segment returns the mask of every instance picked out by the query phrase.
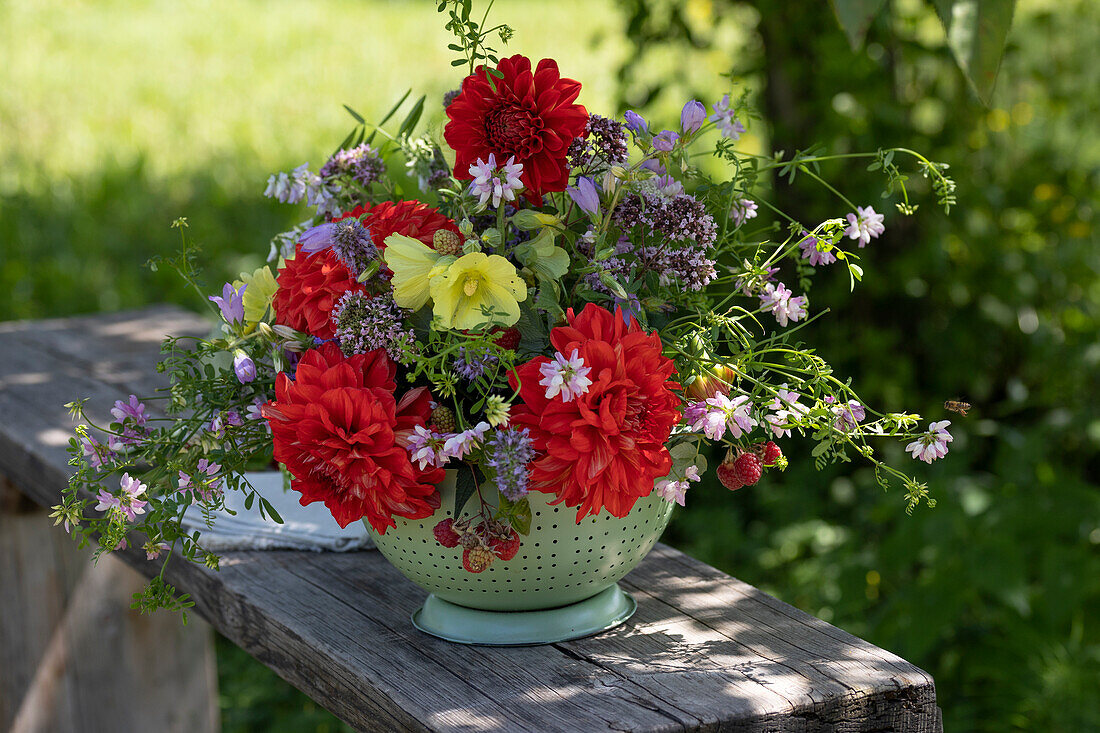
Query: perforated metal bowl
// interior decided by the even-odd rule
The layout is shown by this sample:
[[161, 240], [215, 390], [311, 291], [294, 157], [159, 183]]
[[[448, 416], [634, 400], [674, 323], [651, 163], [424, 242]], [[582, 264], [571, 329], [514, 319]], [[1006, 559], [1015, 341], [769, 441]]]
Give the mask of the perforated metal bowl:
[[555, 496], [532, 491], [529, 496], [533, 517], [531, 533], [524, 538], [516, 556], [510, 561], [495, 560], [488, 569], [476, 575], [462, 568], [462, 547], [444, 548], [434, 539], [433, 527], [448, 516], [454, 501], [456, 472], [450, 471], [441, 487], [442, 507], [431, 517], [420, 520], [396, 519], [396, 525], [381, 536], [368, 525], [368, 529], [379, 550], [402, 574], [437, 597], [465, 607], [495, 611], [520, 611], [553, 608], [582, 601], [612, 586], [637, 565], [654, 546], [670, 519], [672, 505], [655, 494], [638, 500], [630, 513], [620, 520], [605, 511], [576, 523], [576, 508], [547, 504]]

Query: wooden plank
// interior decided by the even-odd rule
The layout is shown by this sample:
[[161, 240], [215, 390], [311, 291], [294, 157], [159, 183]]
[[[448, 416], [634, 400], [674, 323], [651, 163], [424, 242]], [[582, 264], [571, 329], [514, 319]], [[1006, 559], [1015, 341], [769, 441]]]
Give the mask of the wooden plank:
[[[459, 647], [415, 632], [408, 617], [425, 596], [376, 553], [326, 554], [286, 552], [230, 553], [218, 572], [179, 562], [169, 569], [169, 580], [196, 599], [197, 611], [219, 630], [341, 718], [362, 730], [553, 730], [936, 731], [941, 730], [933, 680], [916, 667], [666, 546], [659, 546], [624, 582], [639, 602], [638, 615], [627, 625], [593, 638], [546, 647], [511, 649]], [[59, 405], [72, 397], [91, 395], [90, 407], [104, 414], [112, 402], [132, 392], [147, 393], [159, 383], [153, 369], [157, 336], [166, 321], [194, 334], [208, 328], [202, 320], [179, 311], [163, 310], [32, 324], [0, 324], [0, 332], [22, 352], [0, 368], [0, 472], [8, 472], [40, 503], [53, 503], [68, 474], [64, 451], [49, 442], [68, 429], [68, 416]], [[144, 572], [151, 571], [140, 554], [129, 550], [121, 556]]]
[[220, 729], [211, 628], [202, 621], [185, 627], [169, 616], [142, 618], [129, 608], [130, 598], [146, 581], [115, 557], [104, 557], [97, 566], [90, 563], [90, 551], [80, 550], [65, 534], [54, 529], [44, 510], [35, 505], [23, 506], [0, 500], [0, 693], [0, 728], [15, 733], [79, 733], [87, 731], [158, 730], [186, 733], [213, 733]]

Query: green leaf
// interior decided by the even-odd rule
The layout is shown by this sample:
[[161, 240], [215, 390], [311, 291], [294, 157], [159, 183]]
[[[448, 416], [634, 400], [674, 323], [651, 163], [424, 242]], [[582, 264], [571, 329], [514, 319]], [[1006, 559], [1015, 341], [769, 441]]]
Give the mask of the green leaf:
[[527, 535], [531, 532], [532, 516], [532, 511], [528, 499], [525, 497], [516, 503], [516, 508], [510, 518], [510, 522], [513, 528], [521, 535]]
[[377, 133], [377, 128], [379, 128], [386, 124], [402, 105], [411, 93], [412, 89], [411, 88], [406, 90], [406, 91], [398, 101], [389, 111], [375, 127], [375, 129], [365, 141], [368, 145], [372, 143]]
[[570, 260], [567, 252], [554, 244], [555, 240], [555, 232], [549, 228], [543, 228], [535, 238], [515, 248], [514, 254], [524, 266], [529, 267], [541, 281], [557, 282], [567, 273]]
[[507, 520], [512, 527], [521, 535], [526, 535], [530, 532], [532, 520], [532, 512], [528, 498], [524, 497], [516, 502], [512, 502], [501, 493], [499, 507], [494, 516], [499, 520]]
[[630, 297], [621, 284], [610, 274], [606, 272], [600, 273], [600, 281], [611, 290], [619, 299], [626, 300]]
[[851, 262], [848, 262], [848, 266], [850, 277], [850, 282], [851, 290], [854, 290], [856, 280], [862, 282], [864, 272], [861, 267]]
[[534, 302], [534, 307], [547, 311], [552, 318], [557, 321], [558, 316], [563, 312], [558, 301], [558, 297], [553, 286], [557, 283], [549, 282], [542, 285], [538, 290]]
[[467, 463], [460, 463], [457, 471], [455, 501], [455, 505], [451, 516], [456, 519], [460, 517], [463, 509], [466, 504], [475, 491], [477, 483], [473, 467]]
[[526, 348], [534, 350], [538, 350], [548, 338], [548, 334], [543, 325], [537, 318], [535, 318], [528, 308], [521, 307], [520, 316], [519, 320], [514, 325], [521, 334], [521, 344]]
[[276, 523], [281, 524], [283, 523], [282, 518], [272, 505], [264, 498], [260, 496], [261, 505], [268, 516], [270, 516]]
[[861, 46], [873, 20], [883, 7], [885, 0], [830, 0], [841, 27], [844, 31], [853, 50]]
[[352, 117], [360, 124], [365, 124], [364, 118], [346, 104], [342, 105]]
[[406, 91], [399, 100], [382, 119], [378, 124], [379, 127], [385, 124], [389, 121], [409, 96], [412, 92], [411, 88], [406, 90]]
[[947, 34], [948, 44], [959, 66], [982, 103], [988, 105], [991, 99], [1009, 31], [1012, 24], [1016, 0], [934, 0], [934, 5]]
[[338, 153], [340, 150], [347, 149], [356, 134], [357, 129], [361, 129], [363, 128], [354, 127], [348, 135], [337, 147], [333, 154]]
[[403, 134], [410, 135], [420, 120], [424, 107], [426, 96], [421, 96], [414, 105], [405, 119], [401, 124], [398, 130], [398, 138]]

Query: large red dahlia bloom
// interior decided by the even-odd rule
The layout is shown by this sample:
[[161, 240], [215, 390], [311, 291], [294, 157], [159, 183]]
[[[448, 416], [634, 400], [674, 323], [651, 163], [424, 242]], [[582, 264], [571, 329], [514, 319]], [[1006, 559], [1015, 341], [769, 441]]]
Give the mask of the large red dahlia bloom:
[[396, 402], [395, 366], [382, 349], [345, 358], [333, 342], [307, 352], [298, 364], [295, 379], [281, 372], [276, 379], [276, 399], [261, 408], [272, 429], [275, 458], [293, 474], [292, 488], [301, 493], [301, 505], [322, 500], [342, 527], [365, 516], [380, 534], [395, 525], [394, 516], [417, 519], [432, 515], [441, 503], [436, 486], [445, 476], [442, 468], [421, 469], [411, 462], [406, 446], [409, 435], [430, 416], [430, 396], [425, 388], [413, 389]]
[[384, 202], [371, 207], [360, 206], [333, 220], [338, 221], [356, 216], [370, 232], [373, 243], [380, 250], [385, 248], [385, 238], [393, 234], [402, 234], [419, 240], [432, 247], [435, 232], [443, 228], [460, 235], [454, 221], [428, 205], [417, 201], [401, 201], [397, 202]]
[[513, 424], [529, 428], [535, 449], [544, 454], [531, 463], [531, 488], [558, 495], [558, 500], [578, 509], [577, 521], [606, 507], [616, 518], [625, 516], [639, 498], [649, 495], [656, 480], [668, 474], [673, 464], [665, 443], [680, 417], [676, 383], [668, 380], [675, 372], [673, 361], [663, 356], [658, 334], [644, 332], [633, 317], [627, 324], [618, 308], [615, 313], [589, 303], [579, 315], [567, 311], [568, 326], [553, 328], [550, 340], [557, 351], [569, 357], [575, 348], [590, 370], [587, 377], [593, 381], [587, 392], [566, 403], [558, 396], [547, 400], [541, 381], [540, 366], [550, 360], [541, 356], [521, 366], [509, 376], [513, 388], [519, 387], [522, 403], [512, 408]]
[[293, 259], [287, 260], [279, 270], [277, 278], [278, 288], [274, 296], [273, 303], [277, 323], [326, 339], [333, 337], [334, 333], [331, 321], [331, 312], [345, 292], [361, 289], [354, 276], [329, 248], [313, 254], [303, 253], [299, 244]]
[[581, 89], [580, 83], [560, 76], [556, 61], [544, 58], [533, 72], [529, 58], [517, 55], [500, 60], [496, 69], [504, 76], [490, 83], [487, 71], [482, 67], [464, 80], [459, 94], [446, 109], [449, 121], [444, 130], [445, 140], [456, 153], [454, 176], [460, 180], [472, 180], [469, 169], [480, 158], [486, 161], [492, 152], [501, 165], [513, 155], [523, 165], [522, 179], [529, 199], [537, 205], [543, 193], [561, 191], [567, 187], [569, 170], [566, 157], [571, 141], [584, 134], [588, 118], [586, 107], [574, 103]]

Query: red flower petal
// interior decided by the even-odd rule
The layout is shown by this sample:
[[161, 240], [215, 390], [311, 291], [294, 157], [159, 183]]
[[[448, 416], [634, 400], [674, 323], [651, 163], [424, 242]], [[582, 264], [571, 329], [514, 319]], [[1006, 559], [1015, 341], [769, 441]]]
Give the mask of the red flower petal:
[[358, 207], [333, 220], [338, 221], [353, 217], [359, 218], [364, 226], [369, 230], [374, 244], [380, 250], [385, 248], [385, 239], [392, 234], [400, 234], [415, 238], [428, 245], [432, 245], [435, 232], [440, 229], [448, 229], [456, 234], [460, 234], [455, 222], [428, 205], [417, 201], [401, 201], [399, 202], [384, 202], [371, 207]]
[[493, 153], [501, 164], [513, 156], [524, 168], [521, 176], [529, 200], [538, 205], [544, 193], [564, 190], [568, 183], [567, 149], [572, 141], [585, 133], [588, 115], [584, 106], [573, 104], [582, 87], [577, 81], [561, 78], [555, 60], [543, 59], [532, 74], [530, 59], [519, 55], [500, 60], [496, 68], [504, 77], [490, 82], [484, 66], [464, 80], [459, 94], [446, 109], [449, 121], [444, 130], [445, 141], [456, 151], [455, 178], [470, 181], [469, 167], [480, 158], [485, 160]]
[[380, 534], [395, 524], [393, 516], [417, 519], [432, 515], [441, 503], [436, 486], [445, 476], [442, 468], [419, 469], [410, 459], [399, 431], [425, 424], [430, 414], [430, 395], [423, 389], [413, 390], [397, 402], [394, 397], [396, 367], [382, 350], [345, 358], [333, 342], [307, 352], [299, 363], [294, 381], [282, 372], [276, 380], [276, 401], [263, 405], [262, 412], [272, 428], [275, 459], [287, 466], [293, 476], [292, 488], [301, 493], [301, 504], [323, 501], [341, 527], [365, 517]]
[[326, 339], [333, 336], [331, 313], [338, 300], [348, 291], [361, 289], [354, 277], [330, 249], [312, 255], [303, 253], [299, 244], [293, 259], [287, 261], [279, 270], [277, 278], [278, 288], [274, 296], [273, 304], [277, 323]]
[[680, 420], [678, 385], [668, 379], [675, 373], [673, 361], [663, 356], [658, 335], [644, 333], [634, 319], [627, 325], [621, 315], [589, 303], [578, 317], [572, 310], [567, 312], [568, 325], [553, 329], [550, 339], [557, 350], [568, 355], [574, 348], [591, 369], [589, 391], [571, 401], [548, 400], [541, 385], [539, 367], [550, 360], [541, 356], [518, 367], [508, 378], [513, 387], [518, 389], [522, 403], [512, 408], [513, 424], [529, 429], [535, 449], [542, 454], [531, 465], [532, 489], [556, 494], [567, 506], [578, 507], [577, 521], [604, 508], [617, 517], [626, 516], [638, 498], [649, 495], [656, 480], [668, 474], [672, 460], [665, 446], [672, 428]]

